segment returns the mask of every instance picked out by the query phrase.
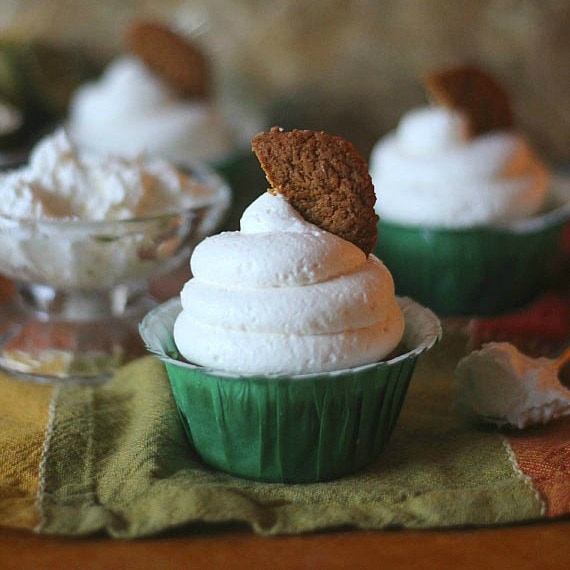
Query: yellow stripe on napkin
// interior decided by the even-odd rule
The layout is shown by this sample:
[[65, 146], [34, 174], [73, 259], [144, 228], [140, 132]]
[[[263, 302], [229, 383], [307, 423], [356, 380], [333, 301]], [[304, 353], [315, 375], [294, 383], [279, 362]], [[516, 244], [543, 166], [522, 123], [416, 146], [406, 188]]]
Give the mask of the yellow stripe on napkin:
[[39, 482], [39, 470], [49, 413], [50, 403], [54, 386], [41, 385], [12, 378], [0, 373], [0, 525], [33, 529], [38, 524], [38, 513], [36, 504]]

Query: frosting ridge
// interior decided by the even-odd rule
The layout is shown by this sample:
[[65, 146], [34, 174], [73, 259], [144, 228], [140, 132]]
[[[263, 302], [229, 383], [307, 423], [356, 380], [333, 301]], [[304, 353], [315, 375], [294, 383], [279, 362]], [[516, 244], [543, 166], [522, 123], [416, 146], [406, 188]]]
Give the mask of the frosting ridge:
[[182, 355], [193, 363], [244, 374], [296, 374], [328, 371], [361, 365], [383, 359], [396, 347], [403, 333], [403, 318], [395, 297], [392, 277], [384, 265], [374, 256], [367, 256], [356, 246], [303, 220], [284, 198], [265, 193], [250, 205], [243, 215], [240, 232], [225, 232], [204, 240], [195, 249], [191, 261], [192, 277], [181, 292], [182, 312], [175, 323], [174, 339]]

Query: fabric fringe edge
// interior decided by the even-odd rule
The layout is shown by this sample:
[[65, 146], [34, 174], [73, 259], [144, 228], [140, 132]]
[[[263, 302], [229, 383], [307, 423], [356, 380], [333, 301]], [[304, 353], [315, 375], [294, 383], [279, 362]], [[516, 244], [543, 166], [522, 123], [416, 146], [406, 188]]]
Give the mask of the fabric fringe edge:
[[503, 436], [502, 441], [503, 446], [507, 454], [509, 461], [515, 472], [530, 489], [541, 506], [540, 509], [540, 513], [541, 517], [545, 517], [547, 512], [547, 505], [545, 500], [539, 491], [534, 485], [531, 477], [524, 473], [518, 462], [514, 451], [509, 442], [507, 437]]

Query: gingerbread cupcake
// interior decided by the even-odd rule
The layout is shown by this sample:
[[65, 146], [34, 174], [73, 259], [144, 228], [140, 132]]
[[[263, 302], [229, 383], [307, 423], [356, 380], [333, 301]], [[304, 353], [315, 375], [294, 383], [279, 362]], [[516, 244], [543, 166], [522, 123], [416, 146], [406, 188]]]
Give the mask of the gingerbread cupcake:
[[276, 128], [256, 136], [251, 143], [271, 186], [242, 214], [240, 231], [215, 235], [198, 245], [191, 260], [192, 278], [185, 286], [179, 298], [148, 314], [140, 328], [149, 350], [164, 360], [184, 426], [197, 452], [211, 466], [241, 477], [280, 482], [307, 482], [332, 479], [357, 470], [377, 459], [395, 424], [417, 357], [435, 343], [441, 331], [435, 315], [407, 299], [396, 299], [391, 274], [373, 254], [377, 234], [374, 194], [366, 162], [347, 140], [319, 132], [296, 130], [289, 132]]
[[98, 80], [85, 84], [75, 92], [71, 102], [68, 123], [68, 131], [73, 140], [84, 149], [115, 154], [137, 154], [142, 152], [169, 160], [182, 167], [194, 161], [204, 162], [218, 170], [235, 190], [235, 210], [240, 213], [254, 196], [249, 191], [249, 184], [241, 183], [255, 168], [249, 150], [249, 142], [253, 134], [264, 126], [260, 113], [235, 101], [230, 102], [216, 87], [212, 62], [201, 45], [189, 36], [155, 21], [135, 21], [126, 31], [124, 40], [125, 50], [123, 54], [110, 62]]
[[397, 129], [380, 140], [371, 153], [371, 175], [379, 195], [376, 210], [380, 217], [380, 230], [383, 237], [376, 250], [393, 273], [400, 293], [408, 294], [442, 314], [481, 314], [498, 313], [523, 305], [540, 292], [549, 276], [549, 269], [560, 254], [562, 229], [570, 214], [569, 185], [553, 177], [522, 134], [518, 130], [507, 92], [494, 77], [474, 66], [459, 66], [429, 73], [424, 82], [432, 105], [410, 111], [400, 121]]
[[111, 62], [97, 81], [86, 84], [77, 90], [72, 98], [68, 126], [71, 137], [83, 147], [94, 151], [118, 154], [137, 154], [143, 152], [182, 164], [189, 159], [213, 162], [220, 160], [232, 152], [235, 144], [235, 134], [222, 116], [212, 97], [213, 90], [210, 64], [201, 48], [189, 39], [156, 22], [134, 22], [128, 29], [125, 36], [125, 53]]

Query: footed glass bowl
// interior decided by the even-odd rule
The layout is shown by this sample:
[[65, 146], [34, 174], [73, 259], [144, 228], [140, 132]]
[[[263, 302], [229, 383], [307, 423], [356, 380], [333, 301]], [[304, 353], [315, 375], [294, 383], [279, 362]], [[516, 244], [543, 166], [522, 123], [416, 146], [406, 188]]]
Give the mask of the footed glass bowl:
[[164, 362], [179, 415], [190, 442], [203, 461], [214, 468], [243, 478], [280, 483], [306, 483], [336, 479], [362, 469], [377, 459], [387, 444], [397, 422], [417, 360], [437, 342], [441, 335], [441, 324], [433, 313], [409, 299], [398, 299], [406, 324], [403, 339], [392, 357], [383, 361], [339, 371], [298, 375], [273, 375], [237, 376], [227, 372], [191, 364], [179, 355], [173, 337], [173, 325], [182, 308], [179, 299], [172, 299], [150, 311], [140, 325], [140, 331], [148, 350]]
[[443, 316], [469, 316], [497, 314], [523, 306], [539, 294], [553, 278], [557, 267], [564, 255], [563, 232], [570, 224], [570, 177], [559, 176], [553, 180], [549, 202], [545, 211], [528, 219], [501, 225], [466, 228], [451, 228], [403, 225], [381, 219], [378, 225], [379, 235], [375, 253], [386, 265], [393, 275], [397, 294], [409, 296]]
[[14, 299], [0, 308], [0, 368], [24, 378], [40, 381], [64, 380], [97, 381], [107, 379], [116, 367], [143, 352], [137, 329], [140, 318], [156, 303], [148, 291], [149, 282], [172, 270], [188, 259], [194, 245], [219, 227], [229, 207], [230, 191], [225, 181], [208, 167], [197, 164], [185, 170], [197, 180], [215, 190], [208, 202], [200, 206], [162, 215], [115, 221], [47, 220], [20, 220], [0, 215], [0, 273], [14, 281], [17, 293]]

